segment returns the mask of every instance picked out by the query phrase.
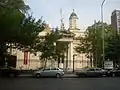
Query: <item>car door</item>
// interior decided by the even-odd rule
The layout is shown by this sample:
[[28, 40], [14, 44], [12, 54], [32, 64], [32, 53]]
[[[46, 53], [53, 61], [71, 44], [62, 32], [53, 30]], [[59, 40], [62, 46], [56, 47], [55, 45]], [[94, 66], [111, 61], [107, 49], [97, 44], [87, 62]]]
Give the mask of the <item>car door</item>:
[[93, 68], [89, 68], [91, 69], [87, 69], [87, 76], [94, 76], [95, 74], [95, 69]]
[[56, 68], [51, 68], [51, 76], [55, 76], [56, 70]]
[[41, 71], [41, 76], [50, 76], [50, 70], [51, 72], [50, 68], [46, 68]]
[[51, 68], [51, 74], [52, 76], [56, 76], [56, 75], [59, 71], [59, 69], [57, 68]]
[[102, 75], [102, 69], [98, 68], [96, 68], [95, 71], [95, 75], [98, 76]]

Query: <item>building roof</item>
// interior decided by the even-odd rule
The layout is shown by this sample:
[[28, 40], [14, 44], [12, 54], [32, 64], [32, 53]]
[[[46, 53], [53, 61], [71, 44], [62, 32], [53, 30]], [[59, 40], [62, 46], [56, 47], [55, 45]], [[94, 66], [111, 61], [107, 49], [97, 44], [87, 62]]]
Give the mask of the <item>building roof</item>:
[[120, 14], [120, 10], [116, 10], [116, 8], [112, 13], [112, 15], [116, 14], [116, 12], [119, 12]]
[[78, 19], [77, 15], [74, 11], [74, 8], [73, 11], [70, 15], [69, 19], [71, 19], [75, 17], [77, 19]]

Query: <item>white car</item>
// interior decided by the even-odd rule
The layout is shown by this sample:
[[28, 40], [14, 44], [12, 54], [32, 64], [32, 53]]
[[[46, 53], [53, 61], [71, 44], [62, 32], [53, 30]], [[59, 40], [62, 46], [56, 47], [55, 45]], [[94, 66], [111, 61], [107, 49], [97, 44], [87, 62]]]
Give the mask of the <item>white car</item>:
[[58, 68], [44, 68], [36, 71], [34, 71], [33, 75], [38, 78], [41, 77], [55, 77], [59, 78], [63, 76], [64, 75], [64, 71], [62, 69]]

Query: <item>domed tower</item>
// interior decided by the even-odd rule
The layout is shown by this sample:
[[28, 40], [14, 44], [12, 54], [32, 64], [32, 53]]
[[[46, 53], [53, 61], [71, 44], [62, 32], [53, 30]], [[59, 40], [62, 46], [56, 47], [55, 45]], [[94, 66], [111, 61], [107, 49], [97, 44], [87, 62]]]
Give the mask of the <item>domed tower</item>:
[[78, 29], [78, 24], [77, 26], [78, 22], [77, 24], [78, 21], [78, 18], [76, 13], [75, 12], [73, 8], [73, 11], [70, 16], [69, 19], [69, 30], [74, 30]]

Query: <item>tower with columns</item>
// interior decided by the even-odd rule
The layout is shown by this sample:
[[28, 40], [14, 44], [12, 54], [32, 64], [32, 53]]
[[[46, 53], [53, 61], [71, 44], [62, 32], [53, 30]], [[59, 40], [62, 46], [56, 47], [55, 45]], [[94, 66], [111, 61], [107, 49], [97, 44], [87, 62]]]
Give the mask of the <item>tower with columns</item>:
[[70, 33], [71, 33], [71, 37], [68, 38], [70, 39], [66, 38], [68, 39], [63, 39], [60, 41], [64, 41], [68, 42], [67, 59], [66, 57], [66, 61], [67, 60], [64, 64], [63, 66], [66, 65], [67, 62], [67, 66], [66, 66], [62, 68], [66, 68], [68, 70], [73, 70], [79, 68], [81, 68], [89, 66], [89, 61], [85, 55], [85, 53], [81, 53], [81, 54], [76, 52], [74, 48], [80, 43], [79, 38], [80, 36], [84, 37], [84, 32], [81, 31], [78, 26], [79, 26], [78, 23], [79, 20], [77, 14], [76, 15], [74, 8], [73, 10], [69, 17], [69, 27], [67, 31]]
[[73, 30], [78, 29], [78, 24], [77, 21], [78, 23], [78, 18], [77, 13], [76, 15], [74, 8], [73, 11], [70, 15], [69, 20], [69, 30]]
[[69, 26], [68, 31], [74, 34], [74, 36], [72, 40], [72, 41], [69, 42], [68, 47], [68, 65], [69, 67], [67, 68], [71, 68], [71, 70], [79, 68], [88, 67], [89, 67], [89, 63], [90, 63], [88, 59], [89, 58], [87, 58], [85, 53], [81, 53], [81, 54], [76, 52], [74, 48], [80, 43], [79, 38], [80, 37], [84, 37], [84, 32], [80, 30], [78, 26], [79, 26], [79, 22], [78, 24], [79, 19], [76, 13], [75, 12], [74, 8], [73, 10], [69, 17]]

